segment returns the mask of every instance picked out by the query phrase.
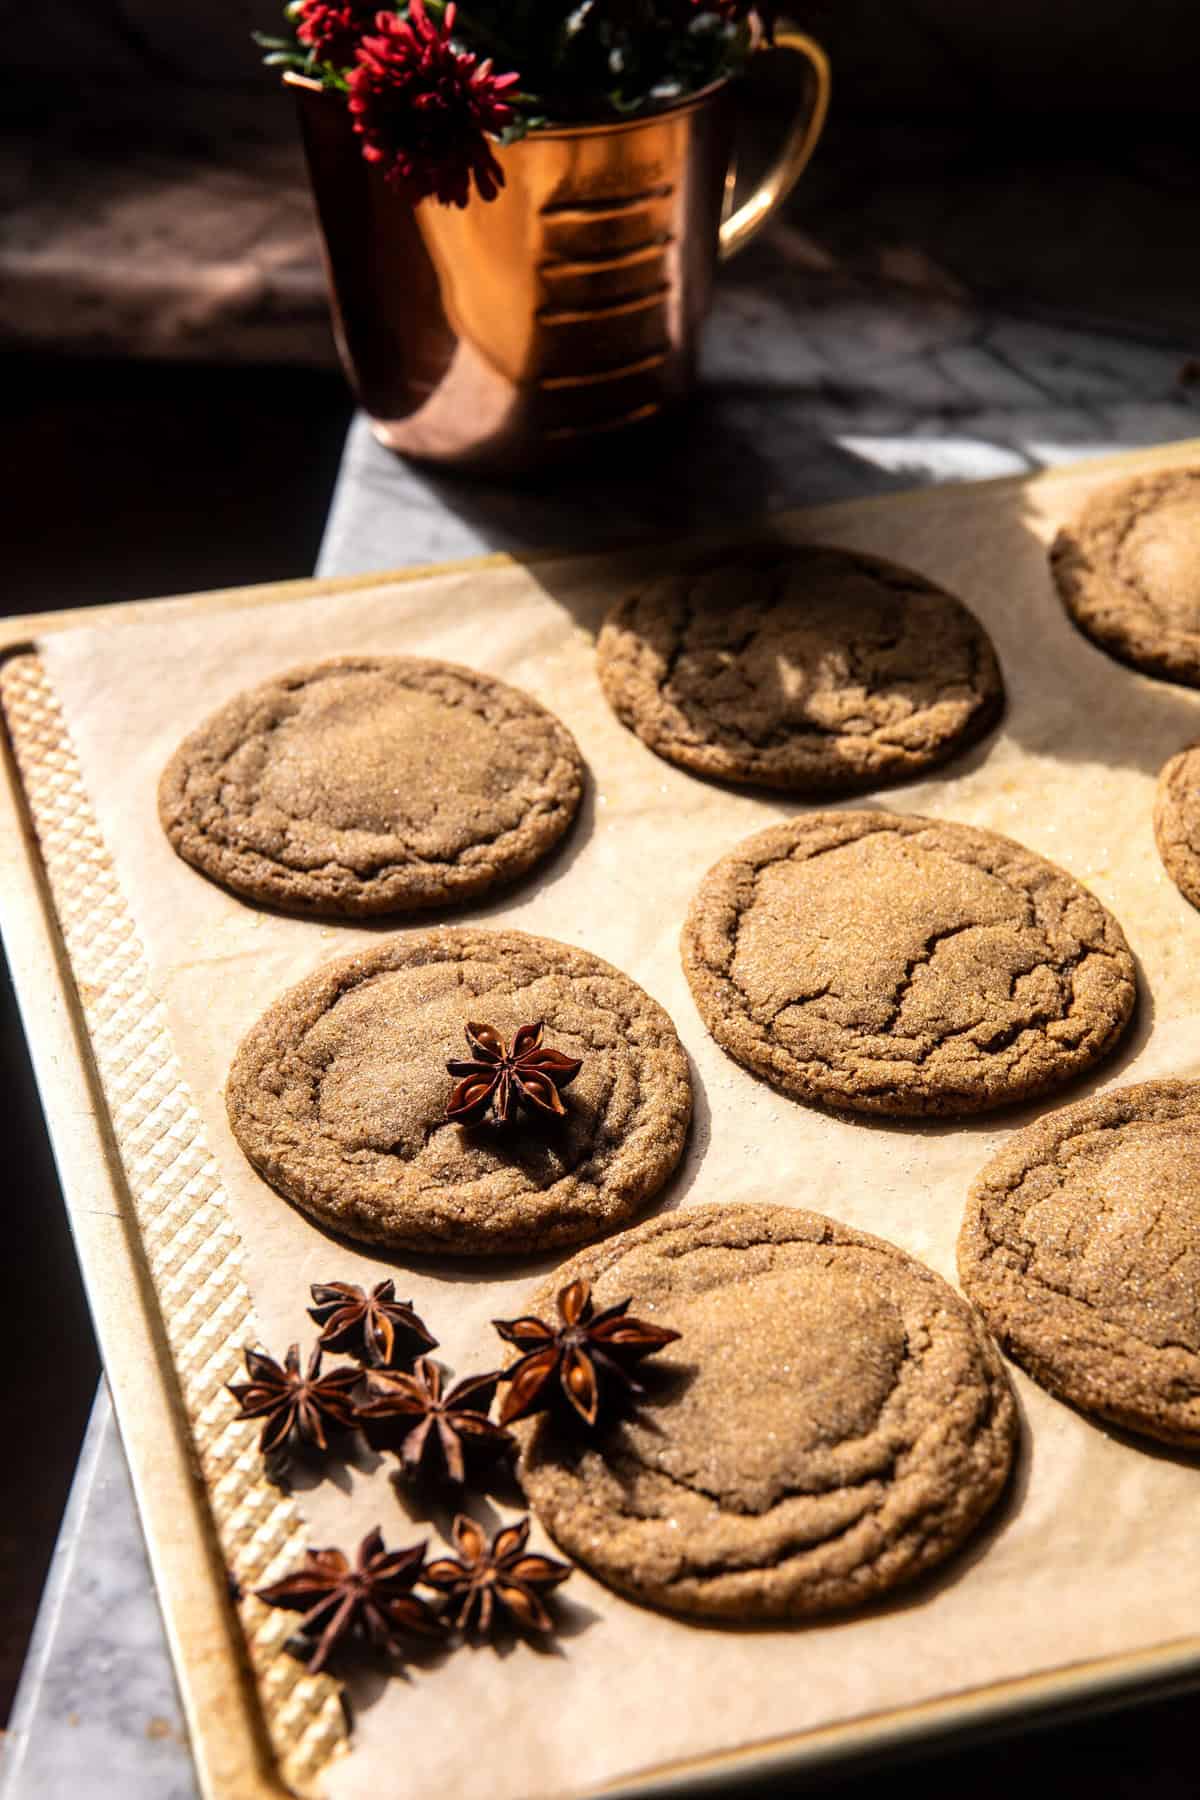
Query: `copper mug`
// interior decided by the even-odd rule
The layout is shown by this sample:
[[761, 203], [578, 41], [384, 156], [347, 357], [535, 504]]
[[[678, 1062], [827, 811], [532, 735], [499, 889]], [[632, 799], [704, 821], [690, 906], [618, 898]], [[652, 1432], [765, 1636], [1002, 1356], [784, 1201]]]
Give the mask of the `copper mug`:
[[776, 163], [750, 199], [733, 210], [734, 101], [727, 81], [645, 117], [603, 124], [539, 129], [497, 152], [507, 180], [498, 197], [487, 204], [474, 197], [465, 209], [403, 201], [362, 157], [344, 102], [301, 76], [285, 76], [295, 92], [322, 236], [336, 340], [342, 361], [377, 438], [390, 449], [432, 463], [505, 473], [534, 469], [655, 417], [688, 391], [694, 376], [699, 329], [709, 309], [716, 264], [736, 254], [756, 235], [802, 174], [824, 126], [831, 81], [821, 47], [802, 34], [780, 30], [777, 46], [803, 55], [813, 74], [813, 103], [793, 126]]

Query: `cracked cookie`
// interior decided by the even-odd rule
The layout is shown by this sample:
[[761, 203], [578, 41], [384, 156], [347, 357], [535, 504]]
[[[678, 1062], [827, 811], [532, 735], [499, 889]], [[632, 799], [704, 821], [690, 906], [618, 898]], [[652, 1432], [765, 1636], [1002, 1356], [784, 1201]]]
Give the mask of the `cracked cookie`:
[[977, 1113], [1044, 1093], [1090, 1067], [1113, 1047], [1130, 1019], [1135, 1003], [1135, 966], [1118, 923], [1078, 881], [1010, 839], [970, 826], [880, 811], [813, 812], [749, 838], [709, 871], [692, 903], [682, 935], [683, 964], [700, 1013], [719, 1045], [745, 1066], [800, 1099], [867, 1112], [910, 1115]]
[[960, 1237], [958, 1258], [962, 1284], [1010, 1355], [1044, 1387], [1084, 1410], [1150, 1437], [1198, 1450], [1200, 1443], [1200, 1082], [1162, 1080], [1119, 1089], [1054, 1113], [1019, 1134], [986, 1166], [974, 1184]]
[[1086, 504], [1077, 520], [1059, 531], [1050, 554], [1053, 576], [1066, 610], [1080, 630], [1111, 655], [1146, 673], [1185, 685], [1200, 686], [1200, 469], [1184, 469], [1140, 476], [1100, 491]]
[[577, 812], [583, 785], [583, 762], [569, 731], [529, 696], [481, 673], [451, 664], [408, 657], [345, 656], [291, 670], [228, 702], [185, 740], [166, 767], [159, 786], [160, 821], [177, 854], [218, 883], [246, 898], [300, 913], [349, 916], [401, 913], [467, 900], [517, 878], [542, 858], [565, 832]]
[[955, 755], [994, 726], [1004, 706], [1003, 680], [990, 639], [976, 619], [958, 600], [911, 570], [866, 554], [822, 546], [778, 546], [732, 551], [672, 574], [622, 600], [609, 615], [598, 642], [598, 671], [604, 693], [620, 719], [656, 753], [686, 769], [733, 782], [822, 793], [846, 792], [911, 778]]
[[1164, 765], [1157, 783], [1154, 813], [1155, 838], [1162, 862], [1180, 892], [1195, 906], [1200, 907], [1200, 745], [1193, 745], [1179, 752]]
[[520, 1480], [543, 1525], [562, 1548], [603, 1580], [641, 1602], [678, 1613], [750, 1621], [802, 1618], [868, 1602], [940, 1563], [971, 1534], [1005, 1488], [1017, 1437], [1016, 1407], [1001, 1359], [978, 1317], [938, 1275], [892, 1245], [802, 1209], [768, 1205], [703, 1205], [658, 1217], [572, 1259], [534, 1299], [533, 1312], [549, 1315], [560, 1285], [581, 1276], [592, 1282], [597, 1309], [633, 1295], [637, 1314], [682, 1336], [641, 1371], [647, 1392], [634, 1411], [591, 1434], [567, 1431], [548, 1414], [521, 1426]]
[[[227, 1085], [228, 1118], [242, 1151], [268, 1182], [322, 1225], [350, 1237], [410, 1250], [472, 1255], [536, 1252], [588, 1240], [628, 1222], [665, 1183], [682, 1154], [692, 1106], [687, 1056], [665, 1011], [627, 976], [586, 951], [520, 932], [450, 927], [400, 936], [323, 967], [286, 993], [252, 1029], [238, 1051]], [[583, 1063], [562, 1097], [566, 1116], [461, 1125], [445, 1119], [452, 1086], [446, 1061], [463, 1056], [465, 1024], [481, 1019], [508, 1039], [524, 1024], [544, 1020], [547, 1045]]]

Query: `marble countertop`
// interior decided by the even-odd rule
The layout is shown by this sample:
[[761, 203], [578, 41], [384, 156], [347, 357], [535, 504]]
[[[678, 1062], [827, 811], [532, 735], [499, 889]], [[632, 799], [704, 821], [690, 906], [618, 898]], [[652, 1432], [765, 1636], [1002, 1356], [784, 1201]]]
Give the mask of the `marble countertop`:
[[[1078, 329], [1069, 322], [982, 309], [952, 288], [877, 282], [822, 268], [809, 241], [784, 224], [725, 274], [707, 341], [702, 389], [685, 419], [650, 451], [613, 458], [612, 471], [521, 490], [484, 486], [403, 464], [375, 444], [361, 417], [351, 428], [317, 573], [351, 573], [521, 547], [586, 549], [610, 542], [732, 521], [782, 507], [862, 496], [926, 483], [993, 477], [1122, 449], [1200, 435], [1200, 398], [1180, 376], [1194, 346]], [[188, 1800], [197, 1792], [169, 1657], [107, 1391], [101, 1386], [0, 1766], [0, 1800], [33, 1800], [68, 1792], [102, 1800]]]

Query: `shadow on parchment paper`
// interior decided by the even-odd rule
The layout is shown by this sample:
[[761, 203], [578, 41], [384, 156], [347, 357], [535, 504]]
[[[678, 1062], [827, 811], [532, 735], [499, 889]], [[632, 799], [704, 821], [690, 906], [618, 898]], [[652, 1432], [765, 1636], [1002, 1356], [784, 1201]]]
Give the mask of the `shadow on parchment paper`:
[[310, 1451], [304, 1446], [289, 1447], [285, 1454], [269, 1459], [266, 1464], [267, 1479], [285, 1493], [306, 1493], [328, 1483], [347, 1496], [354, 1491], [356, 1476], [364, 1479], [383, 1466], [383, 1457], [370, 1447], [359, 1432], [353, 1431], [340, 1436], [331, 1435], [328, 1452]]
[[1136, 1433], [1074, 1406], [1056, 1394], [1061, 1404], [1068, 1406], [1090, 1425], [1118, 1444], [1161, 1462], [1165, 1462], [1200, 1473], [1200, 1450], [1153, 1439]]
[[[455, 1653], [453, 1647], [439, 1638], [426, 1640], [415, 1635], [404, 1638], [403, 1657], [389, 1657], [385, 1662], [365, 1646], [350, 1646], [340, 1652], [329, 1670], [342, 1681], [342, 1703], [351, 1727], [356, 1717], [368, 1711], [389, 1692], [392, 1683], [398, 1679], [417, 1686], [423, 1677], [434, 1677]], [[296, 1640], [298, 1649], [303, 1649], [303, 1639]]]

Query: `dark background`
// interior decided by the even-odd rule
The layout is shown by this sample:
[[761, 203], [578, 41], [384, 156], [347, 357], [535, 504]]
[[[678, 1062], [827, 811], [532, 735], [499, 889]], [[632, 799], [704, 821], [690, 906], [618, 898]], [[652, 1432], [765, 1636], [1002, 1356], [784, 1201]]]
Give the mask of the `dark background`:
[[[1010, 119], [1026, 111], [1109, 114], [1114, 127], [1125, 128], [1131, 110], [1173, 111], [1185, 119], [1194, 109], [1196, 54], [1200, 31], [1190, 0], [948, 0], [798, 0], [781, 10], [822, 39], [836, 63], [844, 90], [859, 109], [974, 113], [981, 104]], [[172, 80], [215, 88], [259, 82], [246, 46], [252, 28], [276, 31], [283, 6], [274, 0], [52, 0], [37, 9], [8, 0], [0, 9], [7, 67], [16, 81], [48, 70], [76, 85], [81, 72], [98, 82]]]

